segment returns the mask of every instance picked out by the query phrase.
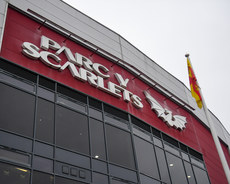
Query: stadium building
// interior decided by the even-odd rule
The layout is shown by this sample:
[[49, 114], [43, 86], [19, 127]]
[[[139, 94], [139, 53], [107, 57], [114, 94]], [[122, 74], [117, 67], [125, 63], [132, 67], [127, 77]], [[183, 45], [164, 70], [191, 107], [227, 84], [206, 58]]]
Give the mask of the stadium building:
[[[227, 184], [227, 180], [222, 166], [203, 110], [198, 108], [190, 92], [183, 83], [170, 74], [121, 36], [60, 0], [0, 0], [0, 139], [0, 183], [5, 184], [172, 184]], [[230, 135], [216, 117], [210, 111], [224, 154], [230, 166], [229, 148], [230, 144]]]

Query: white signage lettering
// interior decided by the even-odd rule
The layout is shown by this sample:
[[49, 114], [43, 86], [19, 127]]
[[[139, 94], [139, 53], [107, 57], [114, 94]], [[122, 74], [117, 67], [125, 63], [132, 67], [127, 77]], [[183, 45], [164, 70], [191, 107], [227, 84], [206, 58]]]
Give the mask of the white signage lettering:
[[[64, 70], [69, 70], [73, 77], [78, 80], [84, 82], [88, 82], [92, 86], [96, 88], [114, 96], [118, 98], [123, 98], [124, 102], [131, 103], [134, 107], [139, 109], [143, 107], [142, 99], [138, 96], [134, 94], [126, 89], [128, 84], [129, 80], [128, 78], [124, 79], [118, 72], [114, 74], [118, 84], [116, 84], [110, 81], [106, 82], [110, 77], [108, 68], [99, 63], [94, 63], [88, 58], [78, 53], [73, 53], [68, 47], [64, 46], [61, 47], [58, 43], [51, 39], [43, 35], [41, 38], [40, 48], [33, 44], [25, 41], [22, 45], [22, 53], [26, 56], [34, 60], [40, 59], [44, 64], [52, 68], [61, 72]], [[187, 122], [185, 117], [177, 115], [172, 115], [172, 112], [168, 110], [163, 108], [151, 95], [144, 91], [147, 100], [151, 106], [151, 108], [157, 115], [160, 118], [168, 125], [177, 129], [183, 130]], [[59, 56], [62, 52], [66, 56], [67, 60], [63, 65]], [[49, 48], [50, 49], [57, 52], [55, 53], [49, 52]]]
[[115, 77], [116, 77], [121, 87], [126, 88], [127, 86], [128, 81], [129, 83], [129, 79], [125, 79], [125, 81], [123, 78], [120, 74], [116, 73], [115, 72]]
[[42, 36], [41, 38], [41, 42], [40, 47], [45, 50], [52, 49], [53, 50], [57, 50], [61, 48], [59, 44], [58, 43], [54, 41], [49, 38], [45, 37], [47, 36]]
[[40, 55], [38, 51], [40, 50], [37, 46], [33, 44], [28, 42], [24, 42], [22, 45], [23, 50], [22, 51], [23, 54], [32, 59], [37, 59], [41, 56]]
[[[143, 108], [143, 105], [141, 101], [141, 98], [129, 91], [125, 89], [129, 80], [128, 78], [124, 80], [120, 74], [116, 73], [115, 76], [119, 84], [119, 85], [114, 83], [110, 81], [107, 82], [107, 87], [105, 87], [105, 81], [103, 80], [110, 78], [109, 71], [109, 69], [102, 65], [98, 63], [94, 63], [88, 58], [78, 53], [73, 54], [69, 48], [65, 46], [61, 47], [58, 43], [51, 39], [45, 36], [41, 36], [41, 41], [40, 48], [35, 45], [26, 41], [22, 45], [22, 49], [23, 47], [22, 53], [26, 56], [34, 60], [39, 59], [46, 65], [61, 72], [62, 71], [68, 69], [74, 78], [84, 82], [88, 82], [92, 86], [97, 88], [118, 98], [122, 98], [122, 95], [124, 101], [128, 103], [130, 102], [134, 107], [139, 108]], [[68, 60], [61, 66], [61, 60], [59, 56], [63, 52]], [[56, 54], [49, 52], [49, 49], [56, 51]], [[40, 49], [44, 49], [41, 52]]]

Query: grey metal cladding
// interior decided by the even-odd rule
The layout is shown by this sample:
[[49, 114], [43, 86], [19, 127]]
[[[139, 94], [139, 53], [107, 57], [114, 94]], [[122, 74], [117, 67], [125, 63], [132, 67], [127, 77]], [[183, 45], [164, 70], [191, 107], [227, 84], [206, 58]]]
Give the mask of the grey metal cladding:
[[5, 8], [6, 2], [2, 0], [0, 2], [0, 15], [4, 15]]
[[[101, 29], [101, 26], [95, 28], [89, 24], [92, 20], [86, 16], [75, 10], [74, 9], [58, 0], [53, 0], [51, 4], [49, 1], [43, 0], [38, 1], [32, 0], [27, 1], [23, 0], [17, 1], [19, 0], [11, 0], [10, 3], [15, 6], [25, 11], [29, 9], [39, 14], [66, 29], [93, 44], [120, 58], [121, 57], [118, 36], [116, 38], [113, 34], [109, 34], [104, 30], [106, 29]], [[74, 10], [76, 13], [68, 13]], [[60, 6], [55, 5], [60, 3]], [[78, 16], [81, 14], [83, 16]], [[111, 35], [113, 35], [112, 39]]]

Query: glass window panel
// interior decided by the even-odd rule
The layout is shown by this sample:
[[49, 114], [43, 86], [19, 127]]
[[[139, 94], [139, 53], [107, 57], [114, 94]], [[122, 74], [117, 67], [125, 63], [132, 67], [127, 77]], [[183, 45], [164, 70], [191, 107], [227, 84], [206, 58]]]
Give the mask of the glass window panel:
[[122, 130], [109, 125], [106, 125], [106, 131], [107, 145], [109, 161], [110, 161], [117, 164], [122, 165], [126, 167], [133, 168], [135, 168], [133, 152], [131, 137], [129, 133]]
[[155, 147], [157, 158], [157, 160], [159, 168], [161, 179], [162, 181], [166, 183], [170, 183], [169, 173], [168, 170], [167, 163], [165, 158], [165, 154], [163, 150], [157, 147]]
[[84, 183], [83, 183], [79, 181], [75, 181], [70, 179], [59, 177], [57, 176], [55, 179], [55, 184], [86, 184]]
[[105, 121], [109, 123], [114, 124], [116, 126], [118, 126], [125, 129], [128, 129], [128, 122], [127, 122], [124, 120], [111, 115], [106, 114], [105, 117]]
[[40, 87], [39, 86], [37, 92], [38, 96], [39, 96], [51, 101], [54, 101], [54, 96], [55, 96], [54, 92], [48, 90]]
[[187, 146], [181, 143], [179, 143], [181, 150], [182, 150], [187, 153], [188, 151]]
[[171, 137], [163, 133], [162, 136], [163, 136], [163, 140], [167, 141], [166, 142], [179, 148], [178, 141]]
[[133, 126], [133, 133], [149, 141], [151, 141], [151, 139], [150, 134], [141, 129], [137, 127]]
[[166, 152], [166, 155], [168, 163], [170, 174], [172, 182], [172, 184], [186, 184], [187, 182], [187, 181], [186, 177], [185, 172], [182, 161], [181, 159], [171, 154]]
[[135, 171], [128, 169], [118, 166], [111, 164], [109, 166], [109, 171], [110, 175], [115, 177], [120, 178], [126, 181], [130, 181], [128, 183], [134, 182], [132, 183], [137, 183], [137, 173]]
[[32, 92], [34, 92], [35, 87], [34, 86], [32, 83], [29, 83], [14, 77], [12, 77], [12, 76], [1, 73], [0, 74], [0, 81], [3, 81], [18, 87], [25, 90]]
[[164, 146], [165, 150], [169, 151], [174, 154], [180, 156], [180, 154], [178, 150], [172, 146], [166, 143], [164, 143]]
[[162, 183], [158, 181], [146, 176], [142, 175], [140, 175], [140, 179], [142, 184], [160, 184]]
[[17, 89], [6, 85], [1, 83], [0, 84], [0, 110], [1, 108], [0, 115], [0, 128], [1, 128], [21, 134], [31, 137], [33, 136], [33, 128], [34, 116], [35, 98], [34, 96]]
[[18, 66], [12, 63], [3, 61], [2, 59], [0, 63], [0, 68], [9, 72], [16, 75], [28, 80], [33, 82], [36, 83], [37, 75], [29, 71], [28, 70]]
[[193, 149], [189, 147], [188, 148], [189, 154], [193, 156], [193, 157], [202, 161], [203, 161], [203, 159], [202, 154]]
[[195, 158], [191, 157], [191, 162], [197, 165], [198, 166], [203, 167], [201, 168], [205, 168], [203, 162]]
[[0, 180], [2, 184], [29, 184], [30, 176], [30, 171], [27, 169], [11, 165], [3, 163], [0, 163]]
[[45, 157], [53, 158], [53, 146], [50, 146], [50, 145], [38, 142], [35, 142], [34, 147], [34, 153]]
[[108, 176], [101, 174], [93, 172], [92, 176], [93, 184], [108, 184]]
[[91, 136], [92, 154], [92, 156], [97, 159], [106, 159], [105, 146], [104, 133], [103, 124], [101, 122], [94, 119], [90, 119], [90, 124]]
[[89, 108], [89, 116], [90, 116], [97, 119], [102, 120], [102, 112], [98, 110], [91, 108]]
[[35, 169], [45, 172], [53, 172], [53, 161], [51, 160], [36, 156], [34, 156], [33, 161], [33, 165], [34, 169]]
[[28, 152], [32, 152], [32, 140], [20, 136], [5, 132], [1, 131], [0, 132], [0, 144], [4, 146], [12, 148], [23, 151]]
[[58, 96], [57, 102], [60, 104], [73, 108], [75, 110], [81, 111], [82, 112], [86, 112], [86, 106], [82, 104], [81, 104], [78, 102], [71, 99], [69, 99], [66, 97], [62, 97]]
[[33, 174], [32, 184], [53, 184], [54, 179], [53, 175], [48, 174], [36, 171], [34, 171]]
[[96, 171], [104, 173], [107, 173], [107, 163], [105, 162], [94, 159], [92, 159], [92, 168], [95, 172]]
[[60, 106], [57, 106], [56, 111], [56, 141], [57, 145], [73, 150], [81, 152], [87, 154], [89, 154], [89, 144], [88, 127], [88, 123], [87, 118], [86, 116], [68, 109]]
[[104, 104], [104, 108], [105, 112], [106, 112], [113, 116], [118, 118], [119, 119], [125, 120], [127, 121], [129, 120], [128, 115], [127, 113], [111, 106], [106, 104]]
[[158, 130], [152, 127], [152, 134], [155, 136], [160, 138], [161, 140], [161, 132]]
[[57, 91], [62, 94], [66, 96], [76, 100], [85, 104], [87, 103], [87, 96], [72, 89], [62, 85], [58, 84], [57, 87]]
[[187, 162], [184, 162], [186, 172], [189, 184], [196, 184], [195, 178], [193, 172], [191, 164]]
[[153, 137], [154, 144], [157, 146], [161, 147], [162, 149], [163, 146], [162, 141], [159, 139], [155, 137]]
[[16, 152], [10, 151], [3, 149], [0, 148], [0, 159], [8, 160], [11, 161], [27, 165], [30, 165], [30, 156], [25, 154]]
[[146, 141], [142, 140], [142, 139], [135, 136], [134, 139], [135, 146], [136, 152], [137, 157], [138, 165], [140, 172], [141, 172], [154, 178], [160, 179], [159, 178], [158, 168], [157, 165], [156, 158], [153, 146], [152, 144]]
[[111, 182], [109, 183], [114, 184], [128, 184], [128, 182], [123, 181], [120, 179], [111, 179]]
[[102, 103], [99, 101], [95, 99], [89, 98], [89, 106], [102, 110]]
[[182, 156], [183, 159], [189, 162], [190, 161], [189, 158], [188, 154], [183, 152], [181, 152]]
[[200, 184], [200, 183], [203, 184], [210, 184], [208, 177], [207, 172], [195, 166], [193, 166], [193, 168], [195, 175], [197, 183]]
[[36, 127], [36, 138], [47, 142], [53, 143], [54, 137], [54, 104], [46, 100], [44, 100], [40, 98], [38, 98], [37, 106], [37, 110]]
[[51, 80], [47, 78], [41, 77], [43, 76], [39, 76], [39, 85], [40, 85], [52, 90], [55, 90], [55, 82], [54, 82]]
[[146, 131], [144, 132], [149, 132], [150, 134], [151, 130], [150, 125], [145, 123], [145, 122], [142, 121], [132, 116], [131, 117], [131, 121], [134, 125], [135, 128], [135, 126], [141, 128], [139, 129]]

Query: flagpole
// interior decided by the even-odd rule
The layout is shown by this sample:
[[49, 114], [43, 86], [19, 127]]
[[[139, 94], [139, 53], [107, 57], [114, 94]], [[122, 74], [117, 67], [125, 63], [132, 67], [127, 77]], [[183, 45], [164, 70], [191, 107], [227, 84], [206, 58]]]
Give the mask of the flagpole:
[[[199, 86], [200, 91], [200, 93], [202, 101], [203, 107], [206, 117], [208, 121], [209, 126], [212, 136], [214, 140], [215, 145], [223, 167], [228, 183], [229, 184], [230, 184], [230, 171], [224, 154], [217, 134], [212, 120], [210, 114], [208, 110], [203, 96], [202, 91]], [[186, 54], [185, 57], [189, 60], [191, 65], [192, 65], [189, 57], [189, 54]], [[197, 80], [198, 87], [199, 85], [198, 81]]]

